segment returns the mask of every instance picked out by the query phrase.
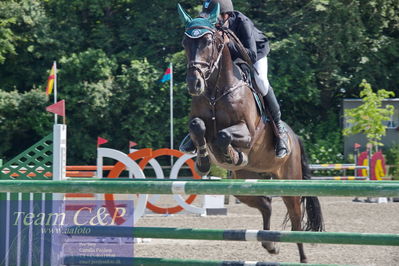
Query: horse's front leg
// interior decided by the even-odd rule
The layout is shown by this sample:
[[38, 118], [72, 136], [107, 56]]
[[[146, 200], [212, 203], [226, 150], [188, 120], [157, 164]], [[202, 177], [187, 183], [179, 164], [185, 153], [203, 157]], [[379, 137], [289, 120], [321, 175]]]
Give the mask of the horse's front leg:
[[[244, 203], [249, 206], [257, 209], [261, 212], [263, 220], [263, 230], [270, 230], [270, 220], [272, 212], [272, 198], [267, 196], [234, 196]], [[243, 179], [263, 179], [258, 173], [242, 170], [232, 172], [234, 173], [234, 178]], [[276, 246], [274, 242], [270, 241], [263, 241], [262, 246], [271, 254], [278, 254], [280, 249]]]
[[197, 155], [195, 167], [198, 174], [204, 176], [208, 174], [210, 170], [211, 165], [209, 156], [207, 150], [205, 136], [206, 129], [204, 121], [197, 117], [191, 120], [189, 126], [190, 136], [193, 142], [197, 149]]
[[252, 138], [246, 123], [242, 122], [232, 126], [219, 131], [216, 139], [214, 143], [216, 147], [218, 152], [214, 155], [221, 163], [225, 163], [232, 164], [238, 166], [244, 166], [248, 163], [248, 159], [247, 154], [239, 150], [242, 148], [246, 149], [250, 148]]

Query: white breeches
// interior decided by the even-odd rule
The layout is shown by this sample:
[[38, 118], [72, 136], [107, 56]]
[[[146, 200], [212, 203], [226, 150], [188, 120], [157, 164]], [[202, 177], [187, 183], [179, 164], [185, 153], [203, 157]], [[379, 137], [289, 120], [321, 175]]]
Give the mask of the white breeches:
[[255, 68], [258, 72], [258, 76], [263, 85], [264, 86], [259, 86], [259, 89], [263, 96], [267, 95], [268, 92], [270, 87], [270, 84], [268, 80], [268, 60], [266, 56], [255, 62], [254, 66]]

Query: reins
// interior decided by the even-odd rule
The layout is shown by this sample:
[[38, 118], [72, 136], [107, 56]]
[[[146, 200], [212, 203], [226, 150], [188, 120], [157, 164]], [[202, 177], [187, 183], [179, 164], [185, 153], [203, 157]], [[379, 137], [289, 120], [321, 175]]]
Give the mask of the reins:
[[217, 129], [216, 112], [216, 108], [215, 106], [217, 102], [225, 96], [229, 94], [235, 90], [241, 87], [244, 83], [244, 82], [240, 80], [236, 85], [223, 92], [221, 95], [216, 98], [215, 96], [208, 97], [205, 93], [203, 97], [207, 98], [209, 104], [211, 108], [212, 113], [212, 117], [211, 118], [213, 122], [214, 133], [214, 137], [218, 136], [217, 135]]
[[249, 56], [246, 50], [246, 49], [240, 40], [233, 31], [226, 27], [221, 26], [217, 28], [219, 29], [217, 30], [221, 31], [229, 37], [229, 39], [234, 41], [236, 47], [241, 55], [243, 59], [248, 65], [249, 66], [251, 71], [257, 74], [257, 71], [254, 66], [252, 61]]

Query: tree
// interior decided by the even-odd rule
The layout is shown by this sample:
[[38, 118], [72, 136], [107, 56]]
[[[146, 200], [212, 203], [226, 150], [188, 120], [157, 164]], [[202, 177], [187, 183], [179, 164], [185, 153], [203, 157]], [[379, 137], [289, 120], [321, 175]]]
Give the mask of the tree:
[[0, 158], [7, 160], [21, 152], [34, 143], [50, 133], [52, 128], [52, 116], [44, 110], [47, 104], [48, 105], [46, 93], [41, 90], [30, 90], [29, 92], [19, 93], [16, 90], [8, 92], [0, 90], [0, 134], [2, 143], [0, 146]]
[[[35, 0], [24, 0], [12, 1], [9, 0], [0, 2], [0, 89], [11, 91], [16, 89], [20, 92], [25, 92], [45, 83], [45, 78], [43, 74], [51, 65], [51, 63], [54, 59], [54, 50], [50, 45], [53, 41], [49, 27], [49, 20], [43, 6], [43, 1]], [[48, 62], [46, 58], [51, 58]]]
[[360, 96], [362, 99], [362, 104], [356, 108], [345, 110], [345, 115], [347, 122], [351, 124], [351, 126], [343, 130], [343, 135], [351, 135], [361, 133], [365, 134], [370, 145], [377, 146], [384, 146], [380, 141], [385, 134], [387, 126], [383, 124], [383, 121], [389, 120], [393, 113], [395, 108], [391, 105], [388, 105], [384, 108], [382, 108], [382, 103], [383, 99], [396, 95], [392, 92], [381, 89], [374, 93], [370, 84], [363, 80], [359, 87], [364, 89], [360, 92]]
[[[42, 137], [48, 133], [37, 128], [47, 128], [51, 121], [51, 116], [18, 116], [19, 109], [45, 111], [32, 104], [20, 104], [22, 96], [34, 89], [44, 91], [48, 71], [53, 61], [57, 61], [59, 68], [59, 98], [67, 100], [67, 115], [69, 146], [68, 161], [79, 163], [88, 163], [95, 159], [95, 139], [98, 133], [110, 139], [110, 145], [116, 148], [125, 147], [128, 139], [132, 137], [143, 146], [154, 147], [166, 147], [169, 142], [169, 101], [168, 84], [161, 84], [157, 82], [170, 61], [174, 63], [174, 124], [176, 144], [186, 133], [191, 99], [185, 88], [186, 61], [181, 43], [185, 31], [177, 16], [176, 1], [97, 0], [93, 1], [69, 0], [1, 0], [0, 8], [0, 130], [4, 130], [0, 152], [0, 157], [7, 159], [27, 147], [32, 137]], [[235, 9], [241, 11], [255, 22], [256, 26], [270, 38], [272, 50], [269, 57], [269, 79], [281, 104], [282, 116], [305, 140], [305, 146], [313, 155], [312, 160], [337, 162], [341, 159], [342, 135], [339, 126], [339, 113], [342, 97], [358, 96], [358, 85], [365, 76], [374, 86], [399, 93], [399, 63], [399, 16], [397, 0], [350, 0], [315, 0], [311, 1], [291, 0], [233, 0]], [[201, 10], [201, 0], [178, 0], [194, 16]], [[33, 133], [21, 135], [24, 130], [30, 131], [26, 125], [34, 126]], [[43, 103], [37, 102], [39, 106], [48, 105], [44, 96]], [[319, 150], [326, 150], [322, 157]], [[22, 131], [17, 125], [22, 125]]]

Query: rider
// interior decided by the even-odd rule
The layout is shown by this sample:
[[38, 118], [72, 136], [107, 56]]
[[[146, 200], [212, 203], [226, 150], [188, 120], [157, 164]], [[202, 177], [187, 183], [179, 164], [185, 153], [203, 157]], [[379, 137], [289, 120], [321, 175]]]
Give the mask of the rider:
[[[267, 56], [270, 50], [268, 41], [265, 35], [255, 27], [252, 21], [242, 13], [233, 9], [233, 5], [231, 0], [206, 0], [203, 4], [203, 9], [199, 16], [207, 17], [219, 2], [220, 7], [219, 26], [230, 29], [238, 38], [244, 47], [257, 72], [256, 77], [257, 86], [264, 99], [265, 104], [269, 110], [273, 120], [276, 125], [278, 130], [276, 138], [276, 157], [283, 158], [289, 153], [288, 144], [288, 139], [287, 132], [281, 120], [281, 115], [280, 108], [272, 88], [268, 80], [268, 63]], [[240, 52], [239, 48], [232, 42], [227, 42], [233, 60], [240, 58], [244, 59]], [[195, 149], [191, 141], [180, 145], [180, 150], [184, 152], [193, 152]]]

